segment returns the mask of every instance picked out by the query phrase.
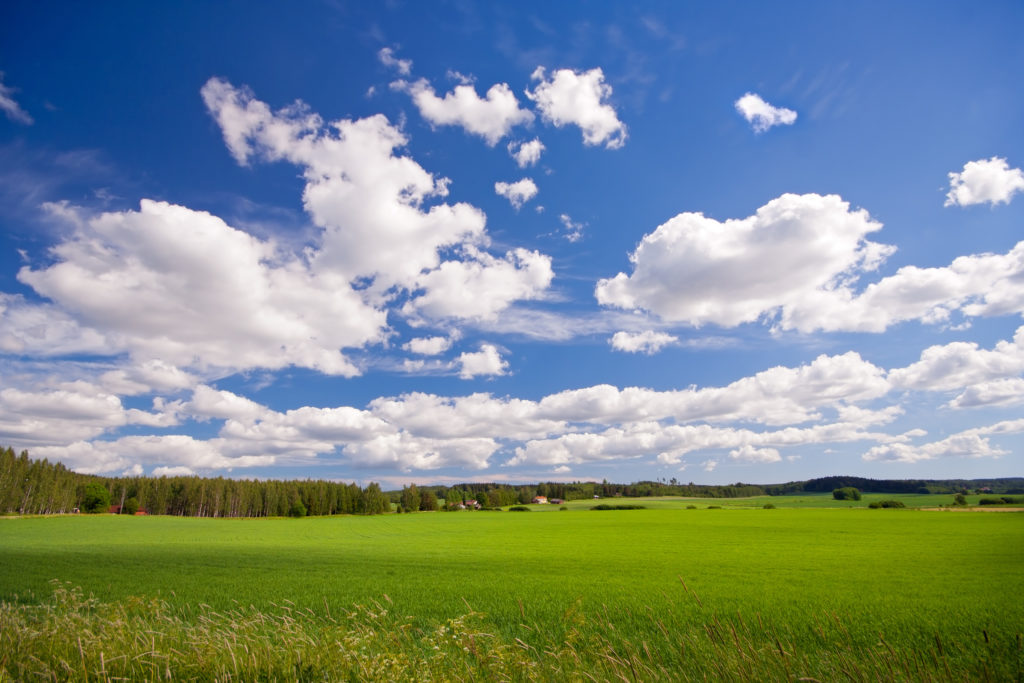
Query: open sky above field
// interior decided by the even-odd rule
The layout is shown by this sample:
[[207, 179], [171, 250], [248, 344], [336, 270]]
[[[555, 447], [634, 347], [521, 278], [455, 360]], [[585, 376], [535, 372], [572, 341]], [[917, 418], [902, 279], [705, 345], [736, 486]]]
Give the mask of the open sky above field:
[[1024, 469], [1024, 88], [1024, 5], [1017, 1], [864, 3], [343, 2], [307, 3], [4, 3], [0, 17], [0, 442], [90, 473], [351, 479], [384, 483], [674, 478], [701, 483], [775, 482], [833, 474], [929, 478], [1019, 475]]

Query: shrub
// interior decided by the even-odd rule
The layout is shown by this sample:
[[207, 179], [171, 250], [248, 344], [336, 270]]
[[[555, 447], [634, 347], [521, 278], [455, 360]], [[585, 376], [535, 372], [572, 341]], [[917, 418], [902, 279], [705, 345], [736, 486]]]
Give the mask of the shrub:
[[134, 515], [138, 511], [139, 507], [139, 500], [135, 497], [129, 497], [124, 503], [122, 507], [121, 513], [128, 515]]
[[775, 505], [771, 503], [768, 503], [763, 506], [763, 509], [776, 509]]
[[110, 506], [110, 493], [104, 485], [98, 482], [92, 482], [86, 487], [82, 501], [81, 508], [83, 512], [90, 513], [99, 513], [106, 512]]
[[834, 500], [855, 500], [853, 501], [861, 500], [861, 494], [859, 490], [854, 487], [843, 487], [832, 490]]
[[524, 512], [529, 512], [530, 508], [526, 506], [522, 505], [514, 505], [509, 508], [509, 511]]
[[868, 507], [873, 509], [886, 508], [905, 508], [905, 504], [901, 501], [897, 500], [885, 500], [881, 501], [875, 501], [869, 504]]
[[959, 493], [954, 496], [954, 505], [959, 506], [967, 506], [967, 501], [963, 493]]
[[306, 516], [307, 510], [301, 500], [297, 500], [296, 502], [292, 504], [288, 512], [288, 516], [297, 518]]
[[698, 509], [698, 506], [696, 505], [691, 504], [686, 506], [686, 509]]
[[591, 508], [593, 510], [628, 510], [645, 509], [645, 506], [633, 504], [622, 504], [616, 505], [604, 504], [600, 504]]
[[707, 509], [722, 509], [722, 507], [718, 505], [711, 505], [707, 506]]
[[560, 506], [559, 510], [562, 511], [567, 511], [568, 509], [568, 507], [566, 506]]

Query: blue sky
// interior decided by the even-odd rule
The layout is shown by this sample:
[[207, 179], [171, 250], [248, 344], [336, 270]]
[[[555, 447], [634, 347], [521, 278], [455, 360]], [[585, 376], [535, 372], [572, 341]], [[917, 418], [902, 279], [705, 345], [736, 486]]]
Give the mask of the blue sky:
[[401, 483], [674, 478], [702, 483], [777, 482], [834, 474], [892, 478], [1020, 476], [1024, 443], [1024, 180], [1023, 7], [1018, 3], [642, 3], [225, 3], [7, 3], [0, 15], [0, 442], [91, 473], [323, 478]]

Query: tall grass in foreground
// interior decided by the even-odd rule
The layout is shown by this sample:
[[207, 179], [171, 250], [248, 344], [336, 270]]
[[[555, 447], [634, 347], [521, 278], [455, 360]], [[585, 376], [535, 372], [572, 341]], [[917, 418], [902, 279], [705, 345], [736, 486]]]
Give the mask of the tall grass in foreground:
[[911, 648], [890, 645], [882, 634], [868, 647], [854, 641], [837, 615], [809, 616], [806, 624], [767, 624], [758, 616], [705, 614], [683, 631], [667, 629], [650, 610], [660, 642], [631, 638], [629, 632], [599, 614], [586, 615], [576, 606], [565, 612], [560, 629], [522, 625], [522, 637], [502, 638], [485, 615], [468, 609], [461, 617], [427, 625], [392, 611], [388, 600], [354, 607], [339, 615], [283, 604], [270, 611], [247, 607], [218, 612], [205, 605], [180, 610], [159, 599], [132, 598], [104, 603], [67, 584], [55, 583], [50, 599], [31, 605], [0, 602], [0, 680], [194, 680], [519, 681], [796, 680], [1021, 681], [1023, 652], [1020, 632], [998, 638], [982, 631], [973, 642], [951, 642], [936, 633], [933, 641]]

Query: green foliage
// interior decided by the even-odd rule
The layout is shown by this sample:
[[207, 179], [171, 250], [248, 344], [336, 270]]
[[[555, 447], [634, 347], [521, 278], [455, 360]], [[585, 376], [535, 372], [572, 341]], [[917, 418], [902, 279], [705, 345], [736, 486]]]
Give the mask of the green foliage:
[[841, 487], [833, 490], [832, 495], [835, 500], [848, 500], [857, 501], [861, 500], [861, 494], [859, 490], [853, 487]]
[[692, 510], [698, 509], [698, 506], [693, 504], [688, 504], [685, 509]]
[[705, 509], [722, 509], [722, 506], [718, 505], [710, 505]]
[[92, 482], [86, 486], [82, 498], [81, 511], [92, 514], [107, 512], [110, 506], [111, 498], [110, 493], [102, 483], [98, 482]]
[[869, 504], [868, 507], [873, 509], [888, 508], [905, 508], [905, 504], [901, 501], [897, 500], [884, 500], [880, 501], [874, 501]]
[[954, 497], [954, 505], [959, 506], [967, 506], [967, 501], [965, 495], [961, 493], [957, 493]]
[[294, 518], [305, 517], [307, 513], [307, 510], [305, 506], [300, 500], [296, 500], [290, 507], [288, 511], [288, 516]]
[[523, 505], [516, 505], [509, 507], [509, 511], [522, 512], [529, 512], [532, 510], [528, 507]]
[[129, 497], [124, 503], [121, 510], [121, 514], [131, 515], [135, 515], [139, 508], [139, 502], [137, 498], [133, 497]]
[[559, 509], [561, 511], [568, 511], [569, 509], [568, 507], [563, 505], [564, 506], [560, 506]]
[[412, 484], [408, 487], [404, 487], [401, 494], [400, 503], [402, 508], [406, 511], [412, 511], [419, 510], [421, 501], [421, 495], [415, 484]]
[[601, 504], [591, 507], [591, 510], [599, 510], [603, 511], [608, 510], [632, 510], [645, 509], [646, 506], [634, 504]]
[[776, 506], [772, 503], [768, 503], [764, 505], [763, 504], [763, 509], [776, 509]]
[[426, 489], [421, 492], [420, 499], [419, 510], [424, 511], [434, 511], [438, 510], [438, 500], [436, 495], [432, 490]]

